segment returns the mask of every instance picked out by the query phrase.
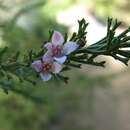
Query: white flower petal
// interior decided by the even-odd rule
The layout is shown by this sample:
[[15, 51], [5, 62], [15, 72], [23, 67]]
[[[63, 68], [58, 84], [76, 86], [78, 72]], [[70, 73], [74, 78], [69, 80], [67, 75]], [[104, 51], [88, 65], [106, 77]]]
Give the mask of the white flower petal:
[[41, 60], [36, 60], [38, 61], [34, 61], [31, 65], [31, 66], [36, 72], [40, 72], [42, 68], [42, 64]]
[[53, 49], [52, 48], [52, 43], [49, 42], [45, 44], [44, 47], [49, 50]]
[[55, 30], [52, 36], [52, 43], [56, 45], [62, 45], [64, 41], [64, 38], [60, 32], [56, 31]]
[[51, 79], [52, 75], [51, 77], [51, 74], [47, 73], [47, 74], [40, 73], [40, 76], [43, 81], [47, 81]]
[[50, 52], [48, 51], [47, 51], [42, 58], [43, 61], [48, 62], [52, 62], [53, 61], [53, 57], [52, 57]]
[[65, 43], [63, 48], [65, 56], [66, 55], [67, 55], [76, 50], [79, 46], [76, 42], [74, 42], [70, 41], [70, 42]]
[[64, 56], [60, 57], [56, 57], [54, 58], [58, 63], [62, 64], [66, 61], [67, 57], [68, 56]]
[[61, 64], [60, 64], [56, 62], [54, 62], [53, 65], [53, 73], [59, 73], [62, 69], [62, 68]]

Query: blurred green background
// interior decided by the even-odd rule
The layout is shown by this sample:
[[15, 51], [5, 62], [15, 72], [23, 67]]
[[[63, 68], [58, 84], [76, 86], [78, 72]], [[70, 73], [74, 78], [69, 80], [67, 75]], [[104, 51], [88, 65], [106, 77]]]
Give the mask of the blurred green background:
[[[0, 130], [129, 130], [130, 128], [129, 121], [130, 123], [130, 118], [129, 114], [130, 108], [129, 101], [130, 103], [129, 69], [126, 68], [120, 63], [108, 58], [107, 68], [101, 68], [90, 66], [83, 67], [81, 70], [75, 70], [65, 73], [71, 77], [68, 85], [53, 80], [46, 83], [40, 81], [35, 87], [28, 83], [20, 83], [15, 80], [13, 90], [12, 88], [7, 96], [1, 89], [0, 94]], [[129, 6], [130, 2], [129, 0], [59, 0], [0, 0], [0, 47], [7, 45], [10, 47], [9, 53], [15, 52], [19, 50], [23, 53], [32, 48], [36, 51], [41, 45], [41, 43], [47, 39], [49, 30], [54, 29], [61, 31], [63, 33], [67, 32], [71, 33], [70, 28], [67, 24], [60, 24], [57, 19], [59, 12], [65, 12], [74, 7], [78, 12], [79, 6], [84, 6], [86, 10], [86, 17], [88, 17], [88, 13], [96, 21], [100, 20], [100, 24], [104, 23], [107, 17], [110, 16], [123, 21], [123, 26], [128, 26], [130, 22]], [[71, 23], [71, 19], [64, 18], [62, 21], [67, 21]], [[76, 19], [74, 24], [77, 23]]]

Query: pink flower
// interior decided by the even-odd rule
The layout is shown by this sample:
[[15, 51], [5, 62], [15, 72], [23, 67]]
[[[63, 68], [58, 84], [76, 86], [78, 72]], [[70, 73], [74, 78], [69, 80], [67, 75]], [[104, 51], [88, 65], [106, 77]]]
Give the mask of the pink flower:
[[60, 32], [56, 31], [55, 30], [52, 36], [51, 42], [46, 43], [44, 47], [48, 50], [47, 51], [45, 55], [44, 56], [45, 59], [52, 59], [52, 58], [56, 61], [61, 64], [63, 64], [67, 58], [67, 55], [76, 50], [79, 46], [76, 42], [71, 41], [67, 42], [64, 44], [63, 45], [64, 41], [64, 38]]
[[48, 60], [44, 59], [44, 56], [42, 60], [40, 60], [34, 61], [31, 65], [31, 66], [35, 71], [39, 73], [41, 78], [43, 81], [47, 81], [51, 79], [52, 75], [51, 73], [57, 74], [58, 73], [61, 71], [62, 67], [59, 63], [55, 62], [51, 61], [53, 60]]

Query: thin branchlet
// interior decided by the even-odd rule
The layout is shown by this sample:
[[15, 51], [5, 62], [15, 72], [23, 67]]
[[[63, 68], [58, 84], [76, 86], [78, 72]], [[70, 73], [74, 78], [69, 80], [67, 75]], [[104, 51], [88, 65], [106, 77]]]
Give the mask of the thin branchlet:
[[[82, 54], [80, 53], [86, 54], [84, 53], [89, 54], [93, 56], [94, 55], [98, 56], [103, 55], [110, 56], [120, 61], [126, 65], [128, 65], [128, 63], [130, 56], [130, 49], [129, 51], [130, 43], [130, 37], [128, 33], [130, 32], [130, 27], [129, 27], [121, 33], [118, 35], [116, 35], [116, 31], [117, 29], [121, 24], [121, 22], [118, 22], [116, 18], [116, 20], [111, 19], [113, 18], [108, 18], [107, 31], [107, 33], [105, 37], [97, 42], [87, 47], [85, 47], [75, 51], [74, 53], [75, 55], [78, 54]], [[126, 48], [125, 50], [123, 49]]]
[[[64, 42], [70, 41], [77, 42], [78, 45], [79, 43], [79, 48], [67, 56], [67, 59], [63, 66], [63, 68], [60, 74], [53, 75], [59, 80], [61, 80], [67, 83], [69, 78], [63, 75], [64, 71], [69, 71], [73, 68], [81, 68], [82, 64], [87, 64], [97, 66], [104, 67], [106, 61], [98, 61], [97, 57], [102, 56], [100, 55], [110, 56], [117, 60], [118, 60], [128, 66], [128, 62], [130, 58], [130, 37], [129, 33], [130, 31], [130, 27], [129, 27], [121, 33], [119, 35], [115, 35], [118, 28], [121, 24], [122, 23], [117, 20], [118, 19], [114, 20], [112, 18], [108, 18], [107, 23], [107, 29], [106, 36], [105, 36], [100, 40], [93, 44], [88, 46], [86, 45], [87, 41], [86, 35], [87, 33], [87, 28], [88, 24], [85, 19], [79, 20], [78, 23], [79, 24], [78, 31], [73, 33], [71, 37], [69, 39], [67, 33], [65, 33], [64, 37], [65, 41]], [[13, 56], [7, 56], [6, 53], [8, 51], [8, 47], [6, 47], [0, 50], [0, 75], [1, 79], [10, 81], [17, 77], [20, 81], [25, 81], [29, 82], [33, 84], [36, 84], [36, 80], [37, 76], [36, 72], [33, 71], [31, 67], [30, 68], [31, 64], [34, 60], [40, 60], [45, 53], [47, 51], [43, 49], [43, 45], [42, 44], [42, 48], [40, 48], [38, 52], [34, 52], [32, 49], [25, 54], [21, 54], [20, 52], [16, 52]], [[53, 32], [53, 30], [49, 32], [49, 38], [45, 41], [49, 42], [52, 36]], [[5, 87], [1, 87], [6, 93], [8, 92], [8, 88], [6, 84]], [[0, 85], [4, 86], [4, 83]], [[3, 58], [6, 56], [8, 58]]]

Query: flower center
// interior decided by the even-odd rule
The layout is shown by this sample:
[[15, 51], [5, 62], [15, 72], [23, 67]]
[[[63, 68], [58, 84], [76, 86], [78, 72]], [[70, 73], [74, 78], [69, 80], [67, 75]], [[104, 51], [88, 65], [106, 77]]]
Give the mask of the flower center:
[[63, 52], [63, 47], [59, 45], [55, 45], [57, 46], [52, 46], [52, 55], [55, 56], [60, 56]]
[[46, 73], [51, 71], [52, 69], [52, 63], [48, 63], [44, 62], [42, 68], [42, 72]]

